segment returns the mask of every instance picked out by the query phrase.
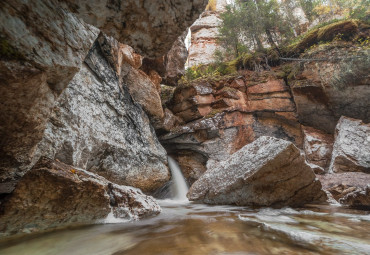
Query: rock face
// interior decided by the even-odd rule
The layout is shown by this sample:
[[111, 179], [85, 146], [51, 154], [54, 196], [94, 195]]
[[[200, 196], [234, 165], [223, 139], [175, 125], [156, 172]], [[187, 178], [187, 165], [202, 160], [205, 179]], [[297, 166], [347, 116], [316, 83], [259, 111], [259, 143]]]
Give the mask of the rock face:
[[[302, 58], [327, 59], [319, 64], [315, 62], [308, 62], [304, 64], [303, 70], [296, 75], [296, 79], [290, 82], [295, 101], [300, 122], [305, 125], [313, 127], [324, 131], [328, 133], [334, 133], [335, 125], [341, 116], [345, 116], [362, 120], [366, 123], [370, 123], [370, 101], [367, 99], [370, 98], [370, 81], [367, 74], [370, 66], [369, 50], [363, 50], [356, 46], [351, 46], [343, 49], [339, 46], [326, 49], [318, 48], [314, 51], [300, 57]], [[355, 69], [351, 68], [356, 65]]]
[[[140, 106], [132, 100], [129, 91], [129, 87], [135, 87], [140, 81], [130, 80], [131, 83], [120, 83], [119, 77], [112, 66], [126, 66], [127, 62], [124, 57], [119, 58], [123, 63], [111, 65], [112, 57], [120, 55], [111, 55], [111, 52], [119, 52], [120, 46], [114, 50], [107, 45], [110, 39], [101, 35], [90, 51], [86, 58], [85, 63], [59, 98], [47, 124], [42, 141], [38, 144], [37, 156], [46, 156], [53, 159], [57, 159], [68, 164], [94, 172], [106, 178], [110, 181], [119, 184], [133, 186], [141, 189], [146, 192], [151, 192], [163, 185], [170, 177], [167, 165], [166, 152], [159, 143], [147, 116]], [[130, 73], [137, 69], [131, 66]], [[125, 72], [121, 69], [121, 75]], [[150, 79], [146, 75], [144, 79]]]
[[331, 159], [333, 143], [334, 141], [333, 136], [316, 129], [309, 127], [302, 127], [304, 135], [304, 150], [306, 158], [309, 163], [314, 164], [326, 170], [328, 170]]
[[369, 186], [370, 180], [370, 175], [368, 174], [357, 172], [347, 172], [345, 173], [340, 173], [328, 174], [323, 176], [319, 176], [319, 179], [322, 184], [324, 189], [328, 191], [332, 194], [334, 198], [342, 204], [354, 207], [370, 207], [370, 190]]
[[359, 120], [348, 118], [343, 116], [340, 119], [336, 127], [335, 134], [335, 142], [333, 148], [333, 153], [330, 165], [330, 172], [355, 172], [360, 171], [370, 173], [370, 124], [366, 124]]
[[[303, 141], [301, 126], [295, 114], [295, 105], [289, 92], [289, 88], [282, 79], [278, 79], [272, 73], [266, 72], [257, 77], [250, 73], [241, 76], [216, 80], [199, 80], [185, 86], [176, 87], [171, 100], [165, 104], [173, 112], [176, 117], [183, 119], [185, 123], [171, 130], [167, 134], [160, 136], [160, 140], [173, 157], [177, 159], [182, 169], [187, 169], [184, 173], [189, 182], [193, 182], [195, 177], [200, 175], [204, 170], [221, 161], [247, 144], [252, 142], [261, 136], [266, 135], [288, 140], [294, 142], [298, 147], [302, 147]], [[192, 160], [185, 155], [196, 155]], [[189, 175], [186, 173], [194, 173]]]
[[199, 15], [205, 8], [208, 0], [178, 1], [173, 0], [157, 1], [131, 0], [127, 1], [120, 0], [116, 1], [105, 0], [103, 1], [87, 1], [63, 0], [62, 2], [75, 14], [86, 22], [97, 27], [107, 34], [115, 38], [122, 43], [127, 44], [131, 46], [142, 55], [152, 57], [157, 57], [165, 55], [172, 45], [175, 40], [197, 19]]
[[245, 146], [217, 166], [212, 169], [208, 169], [206, 173], [191, 186], [188, 195], [189, 200], [202, 202], [210, 204], [227, 204], [246, 205], [269, 206], [298, 206], [313, 202], [324, 202], [326, 199], [326, 195], [321, 189], [321, 185], [319, 181], [315, 179], [315, 175], [312, 170], [306, 163], [298, 148], [291, 143], [287, 141], [270, 137], [261, 137], [254, 142]]
[[[5, 0], [0, 3], [0, 25], [1, 31], [0, 42], [1, 46], [0, 57], [0, 90], [1, 94], [0, 117], [0, 194], [11, 192], [17, 180], [37, 161], [38, 155], [37, 145], [41, 141], [48, 120], [57, 99], [81, 67], [83, 61], [99, 33], [98, 28], [120, 40], [129, 44], [145, 56], [150, 57], [162, 56], [169, 50], [173, 43], [199, 15], [203, 11], [207, 1], [201, 0], [183, 2], [168, 0], [159, 2], [141, 1], [73, 1], [39, 0], [21, 1]], [[143, 77], [138, 70], [142, 60], [127, 46], [118, 50], [110, 56], [109, 62], [119, 63], [119, 66], [112, 65], [120, 79], [121, 71], [127, 78], [127, 82], [130, 86], [133, 74], [140, 76], [140, 82], [153, 96], [149, 102], [136, 94], [137, 90], [129, 86], [136, 102], [140, 103], [150, 115], [163, 117], [159, 99], [151, 88], [151, 80]], [[144, 107], [151, 103], [153, 107]], [[134, 68], [132, 72], [126, 69]], [[123, 58], [125, 64], [121, 65]]]
[[73, 77], [78, 71], [88, 51], [98, 35], [97, 29], [84, 23], [62, 8], [56, 8], [58, 1], [40, 1], [36, 0], [22, 1], [1, 1], [0, 6], [1, 49], [0, 54], [0, 97], [1, 101], [0, 108], [0, 184], [0, 193], [9, 193], [14, 187], [11, 183], [26, 171], [34, 156], [36, 145], [41, 139], [46, 123], [57, 98]]
[[22, 232], [26, 233], [34, 231], [58, 227], [68, 224], [75, 223], [91, 223], [105, 218], [111, 213], [117, 218], [132, 220], [158, 214], [161, 210], [159, 206], [152, 197], [144, 195], [140, 190], [130, 187], [113, 184], [101, 177], [80, 169], [78, 169], [62, 163], [43, 158], [34, 166], [33, 169], [26, 173], [9, 199], [5, 202], [3, 211], [0, 216], [1, 223], [0, 230], [0, 236], [3, 236]]
[[190, 67], [195, 65], [204, 64], [208, 64], [215, 61], [215, 55], [216, 50], [223, 50], [217, 43], [218, 34], [218, 30], [221, 23], [220, 14], [224, 11], [227, 4], [227, 0], [216, 0], [213, 9], [208, 10], [202, 13], [199, 19], [190, 27], [191, 33], [191, 44], [189, 50], [188, 64]]
[[177, 81], [185, 74], [185, 64], [187, 60], [188, 56], [188, 51], [185, 44], [185, 39], [187, 34], [187, 30], [173, 43], [172, 47], [168, 53], [167, 53], [164, 61], [165, 67], [164, 82], [166, 85], [175, 86], [177, 85]]

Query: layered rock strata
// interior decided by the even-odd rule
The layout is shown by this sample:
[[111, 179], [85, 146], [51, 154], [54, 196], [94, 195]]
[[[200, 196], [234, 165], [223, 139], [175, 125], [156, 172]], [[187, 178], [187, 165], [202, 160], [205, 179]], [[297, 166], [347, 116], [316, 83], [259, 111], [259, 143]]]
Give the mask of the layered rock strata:
[[[297, 146], [302, 147], [303, 139], [301, 128], [295, 113], [295, 106], [288, 87], [283, 80], [275, 77], [272, 73], [266, 72], [257, 77], [250, 73], [237, 77], [226, 78], [218, 80], [199, 80], [185, 86], [181, 86], [176, 88], [170, 101], [166, 104], [176, 117], [184, 120], [186, 124], [178, 124], [172, 127], [168, 133], [159, 137], [162, 143], [180, 163], [180, 166], [188, 172], [192, 172], [191, 176], [186, 174], [190, 183], [194, 181], [194, 176], [199, 176], [206, 168], [223, 160], [247, 144], [252, 142], [262, 135], [267, 135], [288, 140], [294, 142]], [[186, 162], [190, 154], [195, 156], [191, 164]]]
[[300, 206], [306, 203], [316, 202], [325, 202], [326, 198], [326, 193], [322, 191], [320, 182], [315, 179], [315, 175], [310, 167], [305, 163], [305, 159], [300, 153], [299, 149], [290, 142], [283, 140], [264, 136], [247, 145], [213, 168], [206, 171], [192, 186], [189, 191], [188, 196], [189, 200], [201, 202], [209, 204], [227, 204], [246, 205], [269, 206]]
[[114, 217], [129, 220], [133, 220], [158, 214], [161, 210], [154, 198], [144, 195], [140, 190], [130, 187], [122, 186], [114, 184], [99, 176], [83, 170], [62, 163], [57, 161], [53, 161], [43, 157], [22, 179], [18, 184], [16, 189], [6, 201], [0, 216], [1, 223], [0, 230], [0, 236], [4, 236], [17, 233], [25, 233], [59, 227], [71, 224], [80, 224], [93, 223], [99, 220], [104, 220], [110, 213]]

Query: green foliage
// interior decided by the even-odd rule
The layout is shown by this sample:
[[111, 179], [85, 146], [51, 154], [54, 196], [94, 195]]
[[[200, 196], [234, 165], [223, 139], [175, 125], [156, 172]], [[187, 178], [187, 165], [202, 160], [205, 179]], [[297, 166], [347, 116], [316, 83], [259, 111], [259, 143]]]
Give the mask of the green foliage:
[[196, 79], [201, 78], [207, 78], [211, 77], [229, 75], [237, 73], [236, 62], [234, 59], [233, 61], [227, 62], [217, 62], [205, 65], [199, 65], [193, 66], [187, 69], [186, 70], [185, 74], [182, 78], [181, 84], [182, 83], [187, 83]]

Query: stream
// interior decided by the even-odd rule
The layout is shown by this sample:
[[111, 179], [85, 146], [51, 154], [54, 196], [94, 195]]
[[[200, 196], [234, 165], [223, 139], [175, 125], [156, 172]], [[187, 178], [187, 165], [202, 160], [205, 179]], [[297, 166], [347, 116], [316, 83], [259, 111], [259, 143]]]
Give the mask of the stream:
[[244, 207], [226, 206], [212, 206], [167, 200], [159, 201], [164, 211], [158, 216], [140, 221], [110, 224], [102, 224], [70, 228], [42, 234], [28, 235], [22, 238], [12, 239], [0, 242], [0, 254], [5, 255], [25, 254], [29, 255], [52, 254], [130, 254], [134, 255], [153, 254], [231, 254], [235, 255], [248, 254], [370, 254], [370, 216], [368, 212], [343, 209], [336, 207], [316, 207], [301, 209], [284, 208], [280, 209], [253, 209]]
[[32, 234], [0, 241], [0, 255], [7, 255], [83, 255], [87, 254], [94, 255], [112, 254], [117, 255], [144, 255], [148, 254], [175, 255], [185, 254], [198, 255], [208, 254], [213, 255], [284, 254], [370, 254], [370, 212], [347, 209], [336, 206], [310, 206], [298, 209], [286, 208], [281, 209], [263, 208], [259, 209], [247, 207], [227, 206], [212, 206], [188, 202], [185, 197], [187, 186], [175, 161], [169, 158], [173, 178], [172, 199], [158, 200], [163, 212], [157, 216], [139, 221], [130, 222], [109, 218], [100, 224], [84, 226], [77, 226], [48, 232], [41, 234]]

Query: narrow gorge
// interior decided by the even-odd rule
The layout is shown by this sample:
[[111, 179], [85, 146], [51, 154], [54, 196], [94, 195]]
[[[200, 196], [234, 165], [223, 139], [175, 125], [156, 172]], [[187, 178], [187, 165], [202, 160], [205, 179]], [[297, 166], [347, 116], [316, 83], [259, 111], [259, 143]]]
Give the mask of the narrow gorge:
[[[314, 9], [315, 17], [310, 17], [301, 1], [253, 1], [199, 0], [183, 1], [111, 0], [95, 1], [45, 0], [5, 0], [0, 3], [0, 145], [0, 254], [326, 254], [370, 254], [370, 15], [365, 2], [360, 0], [350, 7], [338, 4], [337, 9], [322, 13], [322, 8], [330, 6], [324, 1]], [[268, 15], [280, 13], [278, 20], [291, 27], [289, 34], [280, 24], [262, 23], [264, 9]], [[246, 12], [253, 7], [260, 13], [260, 25], [252, 12]], [[241, 17], [243, 21], [229, 22], [235, 17]], [[284, 9], [291, 3], [298, 3], [290, 9]]]

